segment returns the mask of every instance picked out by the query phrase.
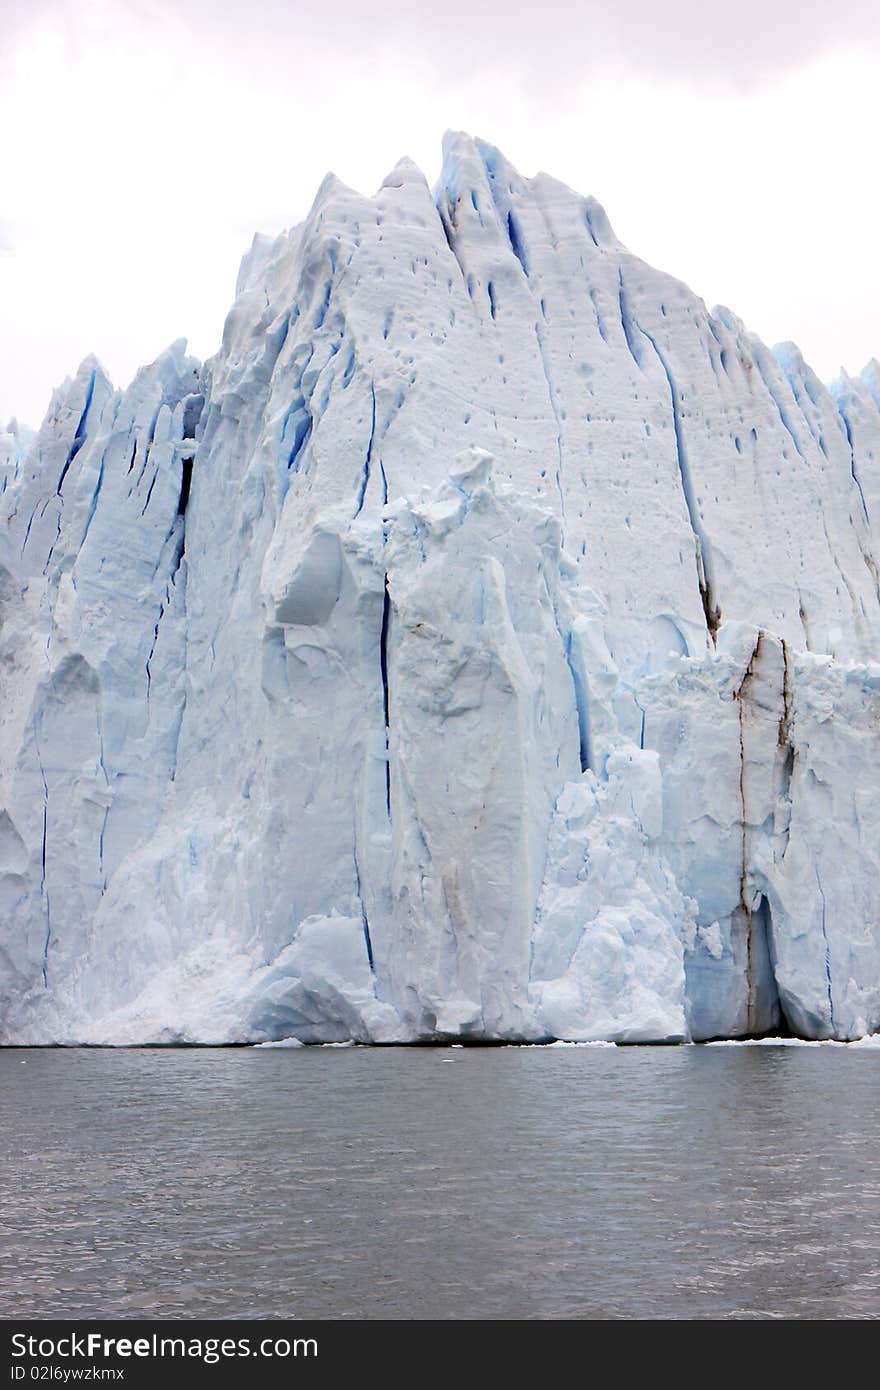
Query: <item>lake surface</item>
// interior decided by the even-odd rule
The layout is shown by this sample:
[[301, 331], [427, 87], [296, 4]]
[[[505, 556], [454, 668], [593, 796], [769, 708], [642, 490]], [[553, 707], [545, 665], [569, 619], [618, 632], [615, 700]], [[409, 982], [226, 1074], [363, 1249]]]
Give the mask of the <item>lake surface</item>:
[[158, 1317], [531, 1318], [876, 1317], [880, 1312], [880, 1048], [647, 1047], [357, 1049], [0, 1050], [0, 1311], [4, 1317]]

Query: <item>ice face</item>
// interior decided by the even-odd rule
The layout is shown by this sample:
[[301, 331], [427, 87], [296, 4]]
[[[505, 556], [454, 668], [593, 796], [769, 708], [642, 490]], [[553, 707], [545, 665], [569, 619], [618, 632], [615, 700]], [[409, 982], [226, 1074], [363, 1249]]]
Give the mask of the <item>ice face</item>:
[[646, 266], [619, 244], [601, 207], [546, 176], [524, 180], [491, 145], [452, 134], [435, 191], [406, 160], [369, 199], [327, 177], [304, 225], [274, 240], [258, 236], [243, 263], [219, 354], [202, 366], [178, 343], [119, 392], [92, 358], [57, 392], [34, 439], [13, 424], [0, 433], [0, 1038], [17, 1042], [496, 1039], [651, 1040], [756, 1035], [784, 1024], [805, 1038], [856, 1038], [880, 1026], [880, 840], [875, 790], [880, 744], [880, 603], [876, 527], [880, 504], [880, 368], [823, 387], [791, 344], [769, 351], [727, 310], [709, 311], [684, 285]]

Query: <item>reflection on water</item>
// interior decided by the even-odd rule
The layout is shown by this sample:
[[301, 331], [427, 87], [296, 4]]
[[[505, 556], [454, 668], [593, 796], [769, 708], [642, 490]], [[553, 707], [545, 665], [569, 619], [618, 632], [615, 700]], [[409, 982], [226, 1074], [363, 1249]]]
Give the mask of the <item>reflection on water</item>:
[[0, 1305], [4, 1316], [333, 1317], [355, 1318], [868, 1317], [880, 1315], [880, 1049], [682, 1048], [463, 1048], [0, 1051]]

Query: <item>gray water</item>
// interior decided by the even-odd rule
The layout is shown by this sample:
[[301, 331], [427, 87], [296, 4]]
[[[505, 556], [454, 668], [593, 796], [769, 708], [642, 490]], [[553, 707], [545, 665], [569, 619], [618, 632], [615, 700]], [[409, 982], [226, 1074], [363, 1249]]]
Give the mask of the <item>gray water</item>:
[[599, 1318], [876, 1317], [880, 1305], [880, 1049], [757, 1047], [298, 1049], [0, 1051], [0, 1312], [5, 1317]]

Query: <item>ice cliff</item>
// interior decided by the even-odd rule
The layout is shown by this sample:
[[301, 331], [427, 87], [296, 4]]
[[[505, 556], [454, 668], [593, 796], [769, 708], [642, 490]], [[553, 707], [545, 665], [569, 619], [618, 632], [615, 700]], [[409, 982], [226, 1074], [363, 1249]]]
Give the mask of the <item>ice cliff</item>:
[[792, 345], [770, 351], [725, 310], [711, 312], [681, 283], [644, 265], [618, 242], [601, 207], [543, 174], [526, 181], [488, 144], [453, 135], [435, 192], [407, 160], [370, 199], [327, 177], [305, 224], [274, 240], [258, 237], [243, 264], [219, 353], [202, 366], [178, 343], [119, 392], [92, 359], [56, 392], [39, 433], [0, 432], [0, 1041], [16, 1043], [470, 1038], [664, 1040], [757, 1034], [783, 1025], [805, 1037], [850, 1039], [880, 1027], [880, 366], [826, 390]]

